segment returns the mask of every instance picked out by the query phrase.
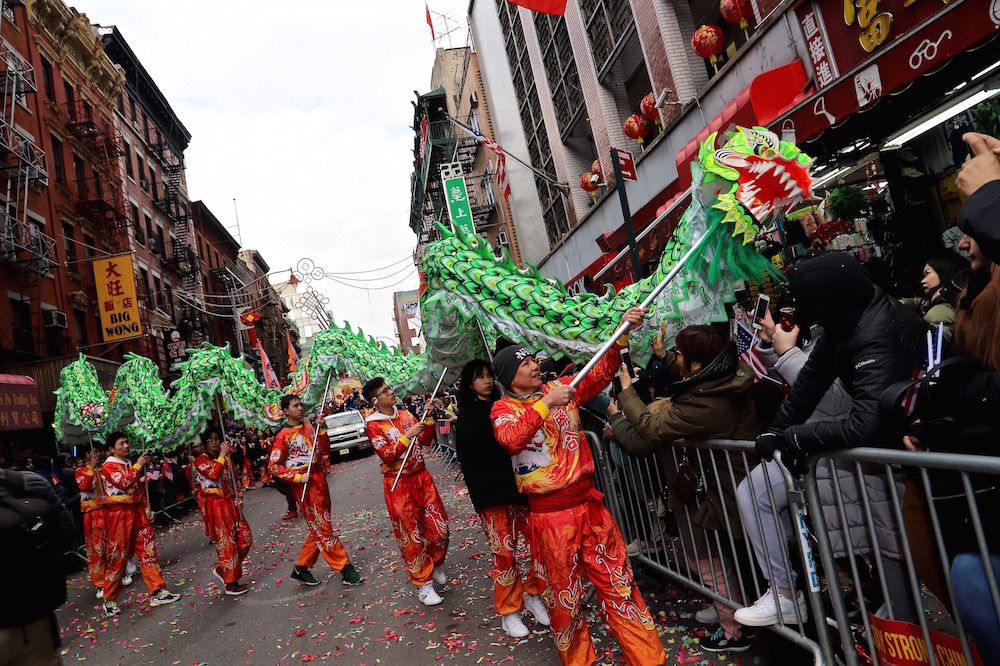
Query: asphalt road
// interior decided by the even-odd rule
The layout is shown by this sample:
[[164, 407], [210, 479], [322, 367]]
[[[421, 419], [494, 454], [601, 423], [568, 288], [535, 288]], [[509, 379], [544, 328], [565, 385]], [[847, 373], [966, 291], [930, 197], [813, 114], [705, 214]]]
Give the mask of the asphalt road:
[[[196, 511], [178, 525], [157, 530], [157, 546], [169, 588], [184, 595], [175, 605], [149, 608], [141, 577], [121, 595], [122, 615], [110, 620], [105, 617], [88, 579], [82, 573], [70, 578], [70, 601], [57, 612], [62, 631], [64, 664], [82, 661], [99, 664], [288, 664], [323, 660], [346, 664], [426, 665], [437, 664], [559, 664], [549, 633], [525, 614], [525, 623], [534, 633], [518, 641], [503, 634], [493, 603], [486, 541], [463, 484], [436, 459], [428, 462], [449, 513], [451, 540], [446, 568], [450, 580], [442, 593], [445, 602], [435, 608], [424, 607], [416, 598], [391, 531], [382, 494], [382, 479], [375, 456], [337, 464], [329, 478], [335, 518], [350, 557], [367, 579], [360, 587], [346, 588], [321, 558], [312, 570], [323, 584], [309, 589], [288, 578], [306, 532], [303, 520], [281, 521], [286, 502], [275, 490], [261, 487], [247, 493], [244, 510], [255, 536], [243, 579], [251, 591], [239, 599], [224, 596], [211, 573], [216, 558]], [[705, 630], [694, 626], [690, 615], [702, 605], [681, 589], [645, 587], [644, 594], [657, 619], [671, 664], [767, 663], [765, 648], [729, 658], [698, 652], [695, 641]], [[591, 630], [601, 663], [622, 663], [620, 652], [591, 606]]]

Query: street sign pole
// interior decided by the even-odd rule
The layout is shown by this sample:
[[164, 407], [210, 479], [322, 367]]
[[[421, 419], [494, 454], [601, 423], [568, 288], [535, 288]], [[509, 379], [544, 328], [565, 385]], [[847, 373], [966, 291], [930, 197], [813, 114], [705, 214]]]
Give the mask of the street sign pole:
[[642, 278], [642, 273], [638, 248], [627, 196], [618, 149], [611, 147], [611, 153], [616, 185], [623, 214], [631, 258], [633, 282], [639, 282]]

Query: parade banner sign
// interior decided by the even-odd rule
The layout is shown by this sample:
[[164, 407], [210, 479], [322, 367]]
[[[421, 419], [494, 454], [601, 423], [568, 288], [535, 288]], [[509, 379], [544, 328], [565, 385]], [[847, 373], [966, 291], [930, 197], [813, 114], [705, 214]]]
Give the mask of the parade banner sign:
[[[890, 666], [917, 666], [929, 664], [928, 649], [920, 627], [906, 622], [879, 618], [868, 612], [868, 617], [872, 631], [873, 642], [880, 663]], [[973, 663], [966, 662], [960, 639], [935, 630], [930, 630], [931, 648], [938, 664], [953, 664], [957, 666], [982, 666], [982, 662], [975, 645], [971, 646]]]
[[101, 321], [101, 329], [104, 342], [110, 342], [143, 336], [137, 299], [131, 254], [121, 254], [105, 258], [93, 260], [93, 264]]

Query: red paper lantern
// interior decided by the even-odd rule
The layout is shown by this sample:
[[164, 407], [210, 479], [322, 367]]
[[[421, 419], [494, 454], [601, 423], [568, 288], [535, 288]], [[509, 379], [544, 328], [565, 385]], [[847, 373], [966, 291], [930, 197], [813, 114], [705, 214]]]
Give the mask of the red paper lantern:
[[640, 104], [640, 110], [643, 117], [652, 122], [659, 124], [659, 114], [656, 105], [656, 100], [653, 93], [648, 93], [642, 100]]
[[604, 179], [602, 167], [599, 158], [592, 163], [590, 172], [598, 176], [599, 181]]
[[580, 185], [582, 189], [588, 192], [595, 192], [599, 187], [598, 183], [600, 179], [593, 179], [594, 174], [592, 172], [588, 171], [581, 176], [580, 181]]
[[718, 26], [712, 25], [703, 25], [697, 29], [692, 37], [692, 48], [699, 57], [703, 58], [710, 59], [717, 73], [718, 70], [716, 64], [718, 55], [723, 51], [724, 45], [724, 36], [722, 30]]
[[624, 127], [624, 133], [630, 138], [637, 141], [642, 149], [643, 143], [643, 138], [648, 135], [650, 128], [648, 121], [642, 116], [638, 114], [634, 114], [625, 120]]
[[753, 16], [753, 10], [748, 0], [720, 0], [720, 12], [723, 19], [730, 23], [738, 23], [744, 32], [747, 39], [749, 38], [747, 32], [748, 22]]

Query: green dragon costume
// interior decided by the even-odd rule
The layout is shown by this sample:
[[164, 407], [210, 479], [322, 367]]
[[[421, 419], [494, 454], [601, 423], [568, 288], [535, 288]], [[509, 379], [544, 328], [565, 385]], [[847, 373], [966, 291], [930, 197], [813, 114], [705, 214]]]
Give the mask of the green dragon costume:
[[[732, 301], [735, 280], [759, 279], [766, 274], [782, 279], [769, 261], [753, 250], [753, 242], [771, 216], [811, 196], [810, 157], [766, 129], [736, 127], [719, 148], [715, 132], [702, 143], [697, 163], [692, 163], [692, 201], [671, 236], [654, 274], [615, 293], [570, 295], [560, 281], [542, 276], [534, 267], [519, 270], [507, 256], [498, 259], [483, 238], [442, 230], [442, 239], [427, 246], [422, 264], [421, 305], [424, 336], [429, 349], [424, 355], [406, 355], [346, 326], [318, 333], [306, 363], [292, 376], [285, 391], [297, 393], [308, 406], [317, 403], [330, 374], [343, 370], [363, 379], [382, 375], [390, 384], [411, 391], [428, 391], [443, 373], [451, 380], [470, 358], [485, 357], [485, 347], [501, 336], [532, 349], [541, 349], [579, 362], [588, 359], [615, 330], [625, 310], [642, 302], [701, 238], [708, 236], [652, 304], [645, 326], [630, 332], [633, 357], [645, 364], [662, 321], [671, 340], [683, 326], [727, 320], [725, 305]], [[93, 367], [83, 358], [64, 368], [57, 393], [56, 434], [62, 442], [84, 442], [88, 434], [106, 436], [110, 430], [126, 426], [129, 434], [156, 447], [170, 448], [198, 437], [221, 396], [238, 420], [264, 427], [277, 425], [282, 417], [278, 403], [283, 392], [263, 387], [241, 359], [233, 359], [228, 348], [205, 345], [192, 351], [169, 392], [164, 389], [153, 361], [131, 354], [118, 371], [112, 392], [102, 390]]]

